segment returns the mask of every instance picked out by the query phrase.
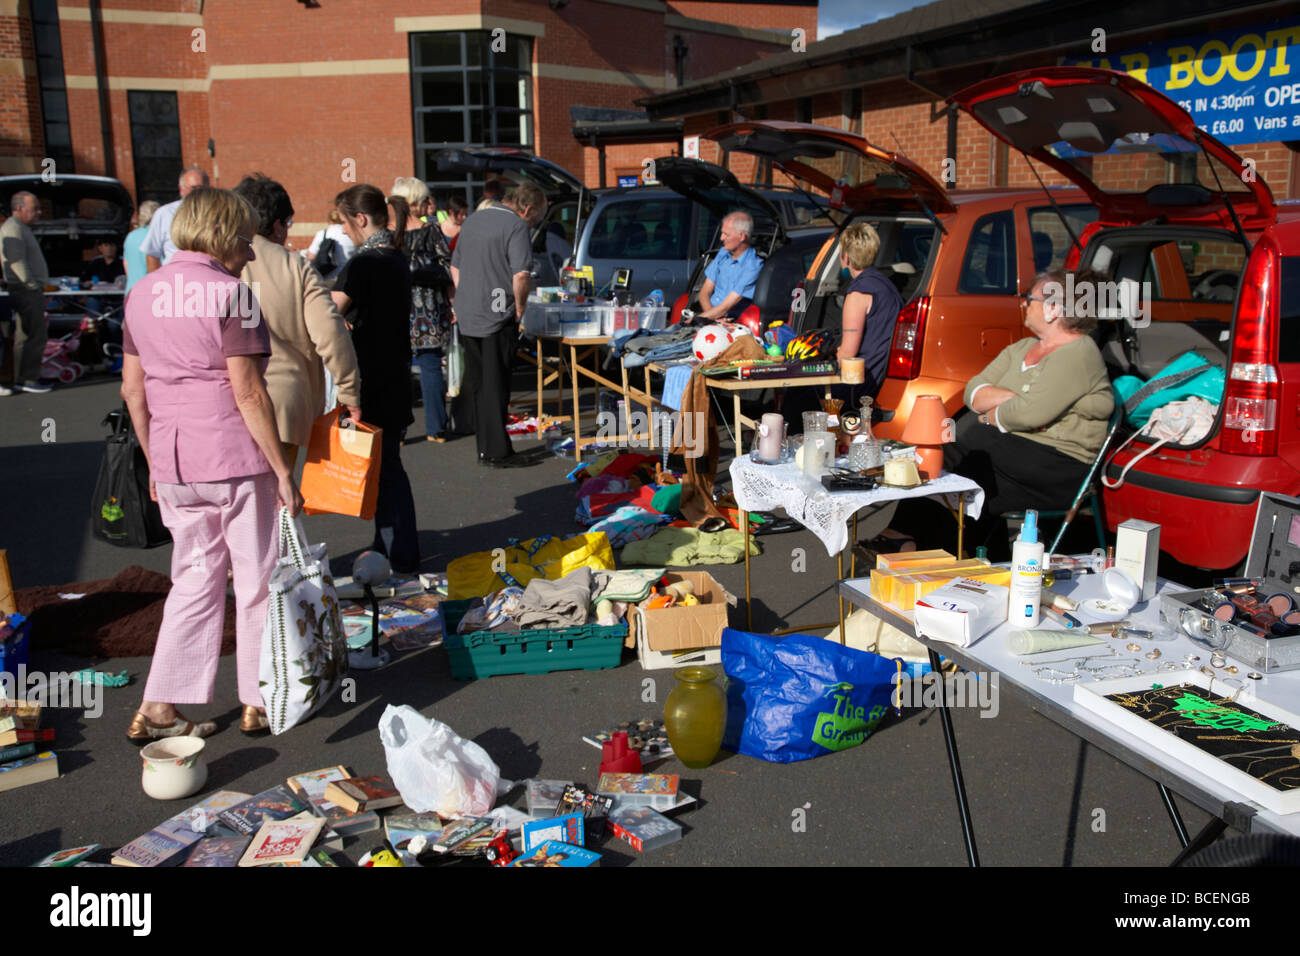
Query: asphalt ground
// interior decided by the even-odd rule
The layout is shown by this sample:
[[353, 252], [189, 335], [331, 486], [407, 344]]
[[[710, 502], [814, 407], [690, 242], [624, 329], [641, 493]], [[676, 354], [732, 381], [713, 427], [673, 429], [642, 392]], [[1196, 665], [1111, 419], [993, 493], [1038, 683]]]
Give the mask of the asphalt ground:
[[[966, 860], [938, 714], [928, 709], [891, 716], [862, 747], [785, 766], [725, 753], [706, 770], [689, 770], [670, 758], [653, 769], [679, 774], [700, 806], [676, 817], [687, 829], [681, 842], [641, 856], [611, 840], [603, 848], [605, 866], [823, 866], [962, 867]], [[499, 677], [469, 682], [451, 680], [445, 652], [437, 647], [401, 656], [385, 670], [356, 673], [356, 702], [333, 701], [313, 720], [281, 737], [246, 738], [239, 732], [232, 657], [222, 658], [214, 703], [189, 715], [224, 724], [206, 746], [210, 775], [205, 793], [227, 788], [256, 793], [295, 774], [339, 763], [365, 775], [386, 770], [376, 725], [386, 704], [410, 704], [484, 746], [507, 778], [596, 779], [599, 753], [580, 737], [612, 722], [657, 714], [674, 683], [670, 671], [643, 672], [630, 650], [616, 670]], [[1154, 783], [1003, 694], [996, 719], [982, 719], [973, 708], [952, 713], [981, 860], [997, 867], [1137, 867], [1166, 865], [1180, 848]], [[0, 533], [17, 588], [107, 578], [131, 563], [168, 573], [171, 547], [127, 551], [91, 538], [88, 514], [105, 433], [99, 422], [117, 403], [117, 382], [102, 377], [40, 395], [0, 399], [0, 477], [5, 503]], [[59, 779], [0, 794], [0, 866], [23, 866], [60, 848], [95, 842], [110, 848], [127, 843], [191, 802], [160, 804], [141, 792], [139, 757], [123, 733], [140, 700], [150, 659], [90, 660], [45, 649], [35, 642], [31, 668], [53, 671], [91, 667], [133, 675], [130, 687], [105, 690], [103, 715], [95, 720], [74, 709], [51, 711], [61, 772]], [[415, 490], [424, 571], [442, 570], [453, 557], [535, 534], [576, 534], [574, 489], [564, 479], [573, 461], [548, 458], [525, 470], [488, 470], [476, 465], [472, 438], [441, 445], [423, 441], [420, 409], [402, 458]], [[765, 553], [753, 560], [754, 629], [835, 619], [834, 561], [810, 532], [762, 537]], [[309, 540], [327, 542], [335, 573], [343, 574], [372, 538], [371, 525], [341, 516], [304, 517]], [[707, 568], [733, 594], [743, 595], [743, 564]], [[1209, 816], [1180, 799], [1189, 830], [1198, 831]], [[378, 840], [374, 833], [350, 840], [346, 851], [353, 859]], [[796, 547], [807, 554], [806, 572], [791, 571]], [[528, 379], [521, 373], [516, 398], [525, 400]], [[523, 807], [521, 788], [506, 800]]]

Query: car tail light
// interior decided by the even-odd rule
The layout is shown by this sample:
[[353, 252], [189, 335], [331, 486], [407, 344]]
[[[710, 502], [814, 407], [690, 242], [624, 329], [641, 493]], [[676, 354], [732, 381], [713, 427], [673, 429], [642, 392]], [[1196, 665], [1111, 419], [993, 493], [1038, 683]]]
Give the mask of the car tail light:
[[754, 336], [762, 342], [762, 330], [759, 306], [751, 304], [742, 311], [736, 321], [743, 326], [747, 328], [752, 332]]
[[1279, 290], [1280, 260], [1278, 248], [1272, 238], [1264, 237], [1259, 240], [1249, 259], [1242, 281], [1224, 397], [1220, 450], [1232, 454], [1266, 456], [1276, 454], [1280, 386], [1277, 365], [1279, 329]]
[[912, 379], [920, 375], [922, 345], [926, 322], [932, 301], [929, 296], [920, 296], [905, 305], [900, 312], [895, 329], [887, 372], [890, 377]]

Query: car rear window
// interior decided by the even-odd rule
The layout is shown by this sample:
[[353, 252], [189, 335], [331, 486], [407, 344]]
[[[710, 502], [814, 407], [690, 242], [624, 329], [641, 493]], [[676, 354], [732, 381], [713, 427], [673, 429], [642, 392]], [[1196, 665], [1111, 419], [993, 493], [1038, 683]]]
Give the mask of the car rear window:
[[593, 224], [587, 255], [594, 259], [621, 259], [662, 260], [685, 259], [688, 255], [690, 205], [686, 199], [664, 198], [651, 198], [643, 200], [631, 199], [610, 203], [600, 210]]
[[1012, 212], [1008, 210], [985, 215], [976, 222], [971, 232], [959, 281], [959, 293], [995, 295], [1013, 295], [1017, 293], [1017, 258], [1014, 221]]
[[1072, 204], [1059, 207], [1069, 226], [1068, 231], [1055, 207], [1048, 206], [1028, 209], [1028, 219], [1033, 247], [1034, 267], [1036, 274], [1061, 267], [1073, 243], [1071, 236], [1078, 238], [1086, 226], [1098, 218], [1097, 208], [1089, 204]]

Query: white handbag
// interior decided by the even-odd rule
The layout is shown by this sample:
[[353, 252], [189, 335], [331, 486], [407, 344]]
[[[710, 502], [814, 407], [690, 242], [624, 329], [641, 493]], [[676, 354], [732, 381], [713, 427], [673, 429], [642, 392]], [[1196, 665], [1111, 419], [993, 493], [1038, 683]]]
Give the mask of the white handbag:
[[1191, 396], [1186, 399], [1170, 402], [1156, 409], [1146, 424], [1111, 455], [1107, 465], [1130, 444], [1139, 439], [1154, 442], [1126, 463], [1117, 479], [1112, 480], [1107, 477], [1105, 468], [1101, 469], [1101, 481], [1106, 488], [1117, 489], [1124, 483], [1128, 471], [1139, 461], [1166, 444], [1193, 445], [1200, 443], [1209, 435], [1217, 418], [1218, 406], [1201, 397]]
[[324, 544], [306, 546], [301, 522], [282, 507], [278, 517], [280, 557], [269, 581], [268, 609], [260, 656], [259, 681], [272, 734], [281, 734], [305, 720], [333, 695], [346, 675], [348, 663], [346, 639]]

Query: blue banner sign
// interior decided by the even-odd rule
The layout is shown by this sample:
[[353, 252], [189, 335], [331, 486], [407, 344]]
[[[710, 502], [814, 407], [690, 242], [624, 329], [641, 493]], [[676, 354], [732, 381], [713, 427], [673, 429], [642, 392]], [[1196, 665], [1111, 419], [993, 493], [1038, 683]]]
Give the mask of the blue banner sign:
[[1092, 59], [1065, 59], [1065, 65], [1100, 67], [1125, 72], [1171, 98], [1192, 115], [1201, 129], [1227, 144], [1300, 140], [1300, 17], [1196, 37], [1159, 42], [1113, 54], [1098, 54]]

